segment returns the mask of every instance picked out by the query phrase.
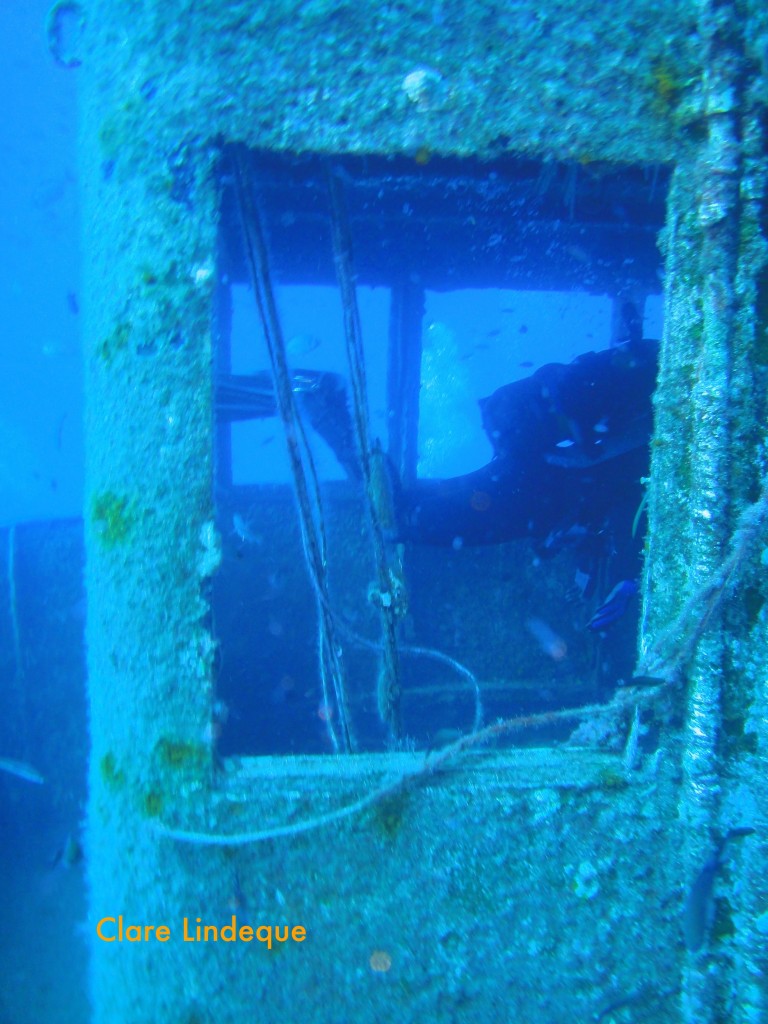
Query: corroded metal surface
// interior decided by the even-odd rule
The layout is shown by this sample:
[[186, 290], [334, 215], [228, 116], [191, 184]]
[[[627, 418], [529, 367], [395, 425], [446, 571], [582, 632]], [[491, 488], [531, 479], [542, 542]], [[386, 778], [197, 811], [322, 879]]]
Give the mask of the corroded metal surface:
[[284, 0], [267, 4], [179, 2], [165, 5], [96, 0], [89, 11], [89, 37], [106, 106], [100, 116], [103, 143], [117, 158], [130, 149], [147, 157], [183, 138], [224, 138], [267, 149], [326, 152], [404, 152], [425, 147], [433, 152], [483, 156], [510, 151], [561, 160], [671, 161], [678, 155], [685, 126], [696, 113], [687, 106], [700, 71], [694, 7], [650, 0], [633, 0], [618, 17], [611, 7], [552, 0], [545, 4], [415, 0], [407, 5]]
[[[684, 733], [665, 725], [659, 756], [629, 779], [599, 760], [556, 752], [469, 759], [428, 785], [330, 829], [236, 852], [174, 843], [153, 826], [195, 806], [211, 831], [266, 816], [321, 811], [350, 796], [350, 779], [309, 762], [233, 773], [255, 787], [253, 802], [214, 784], [209, 717], [213, 654], [205, 588], [220, 558], [212, 502], [211, 354], [217, 199], [213, 170], [220, 141], [239, 141], [264, 149], [492, 156], [509, 152], [588, 165], [605, 160], [676, 163], [666, 231], [666, 324], [656, 408], [642, 647], [645, 651], [716, 568], [765, 468], [766, 293], [764, 120], [768, 17], [760, 4], [748, 5], [738, 21], [728, 5], [635, 2], [619, 13], [613, 5], [416, 2], [406, 5], [306, 3], [151, 3], [96, 0], [89, 6], [82, 98], [87, 426], [86, 569], [92, 753], [88, 837], [92, 924], [106, 913], [154, 924], [196, 917], [221, 922], [233, 908], [257, 922], [306, 923], [307, 944], [275, 953], [202, 944], [93, 944], [92, 996], [97, 1023], [243, 1021], [257, 1004], [263, 1020], [392, 1020], [615, 1019], [758, 1021], [764, 1016], [765, 846], [741, 844], [725, 877], [729, 923], [697, 957], [684, 955], [679, 936], [681, 899], [716, 830], [765, 814], [765, 681], [768, 640], [764, 559], [753, 549], [683, 672], [688, 694]], [[372, 759], [351, 788], [373, 784], [387, 765]], [[391, 958], [386, 978], [370, 964], [375, 950]]]

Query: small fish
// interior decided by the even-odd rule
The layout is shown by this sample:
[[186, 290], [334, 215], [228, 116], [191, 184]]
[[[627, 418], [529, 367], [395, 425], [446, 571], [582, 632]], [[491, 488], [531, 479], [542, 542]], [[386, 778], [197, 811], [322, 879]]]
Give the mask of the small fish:
[[643, 513], [647, 511], [648, 499], [647, 489], [644, 493], [634, 517], [631, 529], [631, 536], [634, 540], [637, 534], [639, 524], [642, 517]]
[[40, 350], [42, 355], [48, 358], [70, 357], [76, 354], [76, 348], [68, 341], [61, 338], [53, 338], [42, 343]]
[[644, 675], [632, 676], [625, 685], [641, 687], [650, 687], [665, 686], [669, 685], [670, 680], [663, 677], [650, 676]]
[[593, 632], [600, 632], [612, 625], [624, 614], [629, 601], [638, 591], [638, 584], [633, 580], [622, 580], [615, 586], [601, 606], [597, 609], [587, 624], [587, 629]]
[[577, 569], [574, 575], [574, 585], [573, 590], [578, 595], [586, 599], [591, 593], [591, 587], [593, 587], [593, 576], [578, 569]]
[[234, 533], [242, 543], [248, 545], [259, 544], [261, 539], [253, 530], [247, 520], [240, 513], [235, 513], [232, 520]]
[[42, 775], [31, 766], [23, 762], [12, 759], [0, 758], [0, 770], [8, 773], [24, 780], [38, 784], [43, 784], [45, 780]]
[[78, 838], [75, 834], [69, 833], [64, 843], [56, 852], [50, 864], [52, 870], [58, 867], [68, 870], [82, 861], [83, 857], [83, 850]]
[[755, 829], [751, 827], [739, 827], [731, 829], [720, 839], [712, 853], [700, 870], [693, 883], [685, 901], [682, 924], [686, 947], [691, 952], [696, 952], [702, 947], [713, 923], [715, 911], [714, 888], [715, 879], [723, 863], [728, 844], [734, 839], [748, 836], [754, 833]]
[[534, 637], [543, 653], [550, 657], [554, 662], [561, 662], [567, 655], [567, 644], [545, 621], [536, 617], [531, 617], [525, 621], [526, 630]]
[[316, 336], [308, 333], [296, 335], [290, 338], [286, 345], [286, 350], [289, 356], [295, 357], [305, 355], [319, 348], [323, 341]]
[[591, 257], [588, 251], [584, 247], [574, 244], [564, 246], [564, 252], [577, 262], [586, 265], [591, 264]]
[[334, 712], [333, 707], [326, 703], [321, 703], [316, 710], [316, 715], [321, 721], [326, 723], [332, 721], [334, 717]]

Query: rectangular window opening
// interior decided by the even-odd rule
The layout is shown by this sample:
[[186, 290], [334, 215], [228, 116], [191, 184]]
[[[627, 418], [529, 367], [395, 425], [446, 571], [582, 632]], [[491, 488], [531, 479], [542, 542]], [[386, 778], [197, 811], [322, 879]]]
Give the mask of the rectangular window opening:
[[[249, 192], [265, 235], [270, 276], [296, 404], [316, 469], [322, 508], [312, 513], [327, 542], [326, 583], [346, 678], [350, 726], [356, 750], [435, 749], [476, 726], [480, 702], [485, 721], [603, 700], [632, 671], [639, 607], [631, 587], [639, 574], [644, 526], [641, 477], [646, 476], [656, 347], [661, 331], [662, 270], [656, 239], [665, 215], [667, 169], [548, 163], [512, 158], [486, 162], [431, 157], [425, 152], [395, 158], [288, 156], [229, 150], [223, 156], [218, 298], [216, 504], [224, 555], [212, 589], [212, 621], [219, 649], [216, 703], [220, 754], [330, 753], [339, 710], [321, 683], [317, 604], [308, 574], [283, 423], [277, 411], [266, 339], [254, 293], [238, 198], [237, 160], [246, 162]], [[402, 567], [407, 590], [397, 628], [400, 651], [399, 735], [380, 716], [381, 631], [377, 569], [360, 479], [341, 293], [335, 267], [328, 174], [340, 183], [346, 209], [363, 346], [369, 431], [386, 455], [383, 465], [397, 520], [384, 525], [387, 557]], [[514, 737], [516, 743], [609, 741], [571, 723]]]

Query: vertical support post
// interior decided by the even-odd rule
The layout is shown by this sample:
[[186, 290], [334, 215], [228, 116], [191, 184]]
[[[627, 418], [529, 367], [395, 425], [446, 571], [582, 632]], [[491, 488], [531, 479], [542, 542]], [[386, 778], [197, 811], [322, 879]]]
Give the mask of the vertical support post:
[[391, 301], [387, 382], [388, 436], [388, 453], [398, 471], [400, 480], [407, 486], [412, 486], [416, 479], [418, 456], [418, 435], [422, 324], [425, 305], [424, 289], [407, 279], [403, 279], [393, 287]]
[[[148, 1024], [152, 1021], [190, 1019], [216, 999], [211, 976], [191, 972], [184, 944], [169, 944], [159, 974], [156, 945], [102, 940], [95, 928], [105, 918], [102, 935], [116, 935], [117, 922], [179, 922], [200, 907], [198, 870], [206, 875], [206, 897], [214, 905], [226, 898], [224, 884], [207, 855], [193, 867], [187, 855], [154, 831], [153, 822], [211, 786], [211, 694], [215, 643], [209, 631], [205, 585], [221, 558], [213, 517], [212, 458], [212, 313], [218, 213], [213, 171], [217, 152], [203, 144], [167, 139], [167, 150], [119, 132], [126, 106], [107, 62], [93, 61], [83, 79], [80, 152], [83, 187], [83, 324], [86, 468], [84, 527], [86, 557], [88, 698], [90, 737], [89, 799], [86, 830], [93, 1020], [98, 1024]], [[103, 146], [117, 134], [120, 143], [107, 163]]]
[[[694, 177], [698, 183], [695, 216], [699, 238], [699, 263], [701, 334], [691, 392], [693, 453], [689, 493], [690, 513], [690, 585], [693, 592], [708, 582], [724, 555], [728, 534], [733, 527], [732, 458], [731, 387], [735, 301], [734, 284], [738, 250], [740, 148], [739, 143], [739, 98], [740, 56], [735, 36], [738, 22], [730, 4], [704, 0], [700, 6], [699, 30], [707, 48], [703, 76], [705, 114], [709, 134], [699, 153]], [[683, 762], [684, 784], [679, 806], [687, 840], [687, 876], [692, 879], [714, 847], [720, 810], [721, 768], [719, 757], [726, 650], [721, 617], [718, 613], [698, 642], [686, 675], [688, 688]], [[683, 1019], [690, 1024], [713, 1020], [716, 1012], [716, 986], [714, 973], [700, 970], [697, 953], [692, 953], [684, 969], [682, 1000]]]
[[[217, 342], [213, 368], [215, 374], [231, 372], [232, 293], [229, 284], [218, 282], [215, 298], [215, 327]], [[216, 421], [215, 465], [214, 470], [217, 485], [226, 490], [231, 489], [233, 481], [232, 464], [232, 429], [231, 424]]]
[[[665, 624], [672, 622], [684, 601], [693, 599], [715, 580], [719, 589], [732, 586], [731, 577], [718, 572], [744, 509], [757, 498], [765, 468], [765, 431], [755, 419], [755, 366], [761, 342], [754, 322], [760, 311], [756, 293], [766, 265], [765, 245], [755, 247], [761, 217], [744, 199], [765, 200], [765, 172], [759, 161], [747, 159], [759, 118], [753, 118], [750, 132], [744, 93], [744, 20], [733, 3], [705, 0], [699, 4], [699, 33], [703, 42], [702, 115], [708, 133], [693, 154], [677, 165], [670, 193], [665, 237], [666, 259], [665, 323], [656, 404], [641, 654], [646, 654]], [[682, 665], [681, 653], [691, 653], [690, 636], [670, 637], [687, 684], [680, 817], [684, 842], [681, 870], [687, 891], [728, 827], [751, 823], [743, 794], [755, 778], [755, 768], [745, 759], [748, 695], [754, 694], [753, 706], [765, 707], [764, 681], [754, 679], [754, 659], [767, 646], [765, 622], [751, 623], [743, 594], [756, 574], [748, 562], [757, 553], [746, 544], [734, 569], [741, 576], [727, 603], [716, 602], [704, 625], [698, 618], [691, 657]], [[744, 964], [707, 933], [700, 951], [690, 951], [684, 964], [681, 1007], [683, 1021], [705, 1024], [726, 1015], [741, 1021], [758, 1019], [764, 1000], [754, 984], [748, 1001], [738, 994], [744, 987]], [[756, 934], [746, 915], [736, 916], [736, 904], [757, 905], [742, 877], [733, 897], [734, 922], [746, 957], [757, 971]], [[741, 796], [733, 789], [732, 769], [738, 764], [743, 777]], [[728, 868], [741, 862], [741, 850], [734, 847]]]
[[[734, 493], [754, 498], [768, 472], [768, 237], [768, 122], [766, 115], [768, 88], [768, 68], [763, 64], [762, 72], [749, 78], [742, 100], [744, 112], [740, 124], [741, 153], [739, 251], [735, 285], [736, 304], [732, 385], [734, 441], [740, 452], [732, 474]], [[768, 749], [768, 687], [764, 668], [768, 662], [768, 579], [765, 568], [767, 536], [764, 527], [750, 566], [743, 575], [727, 609], [729, 662], [732, 667], [723, 709], [724, 727], [723, 747], [728, 758], [721, 813], [721, 832], [738, 824], [759, 825], [768, 804], [768, 773], [765, 756]], [[734, 1024], [746, 1024], [768, 1018], [768, 992], [764, 983], [766, 939], [765, 881], [768, 876], [768, 848], [756, 836], [731, 845], [726, 879], [721, 880], [720, 896], [725, 897], [735, 930], [720, 958], [729, 985], [722, 999]], [[759, 39], [758, 27], [747, 19], [742, 28], [745, 40]]]

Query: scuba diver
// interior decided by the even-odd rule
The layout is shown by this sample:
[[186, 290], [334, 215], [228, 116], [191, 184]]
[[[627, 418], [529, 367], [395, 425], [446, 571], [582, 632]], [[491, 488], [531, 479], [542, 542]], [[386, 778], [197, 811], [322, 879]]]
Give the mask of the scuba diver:
[[652, 396], [657, 373], [658, 343], [635, 337], [602, 352], [582, 354], [569, 364], [546, 364], [526, 378], [504, 386], [480, 402], [483, 426], [494, 450], [492, 460], [479, 470], [450, 479], [419, 481], [399, 494], [400, 540], [450, 546], [493, 544], [529, 537], [543, 558], [567, 546], [576, 547], [585, 597], [591, 596], [597, 560], [612, 555], [612, 572], [621, 578], [587, 625], [598, 633], [614, 623], [637, 590], [642, 538], [633, 534], [633, 521], [643, 499], [642, 480], [649, 471], [649, 444], [652, 428]]
[[658, 343], [649, 340], [629, 341], [607, 350], [578, 356], [571, 364], [546, 364], [526, 378], [504, 386], [480, 402], [483, 426], [493, 448], [493, 459], [478, 471], [445, 480], [424, 480], [402, 493], [399, 501], [403, 539], [435, 544], [492, 544], [527, 537], [539, 542], [580, 529], [587, 532], [598, 529], [610, 509], [647, 471], [652, 418], [651, 398], [656, 375]]
[[[594, 584], [596, 560], [612, 554], [612, 574], [620, 580], [587, 624], [590, 629], [600, 633], [620, 617], [637, 587], [633, 579], [639, 574], [642, 537], [634, 537], [633, 522], [643, 497], [641, 479], [648, 475], [653, 393], [657, 372], [658, 342], [640, 338], [638, 329], [631, 329], [629, 339], [603, 351], [584, 353], [568, 364], [545, 364], [527, 378], [505, 385], [480, 402], [482, 425], [492, 445], [493, 457], [485, 467], [454, 478], [417, 480], [405, 488], [392, 475], [397, 522], [395, 541], [453, 547], [496, 544], [528, 537], [543, 557], [575, 545], [587, 597]], [[294, 371], [293, 383], [300, 410], [333, 450], [350, 479], [361, 479], [344, 379], [333, 372]], [[220, 376], [216, 385], [216, 410], [223, 421], [277, 414], [269, 373], [246, 377]]]

